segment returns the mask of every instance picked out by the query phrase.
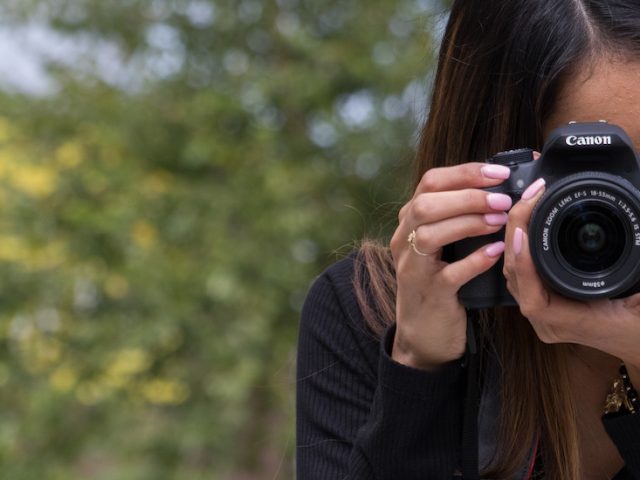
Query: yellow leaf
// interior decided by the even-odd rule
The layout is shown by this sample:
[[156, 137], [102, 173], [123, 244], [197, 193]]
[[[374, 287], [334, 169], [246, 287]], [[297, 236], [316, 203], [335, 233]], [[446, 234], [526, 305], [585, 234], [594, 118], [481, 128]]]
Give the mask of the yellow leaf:
[[150, 223], [141, 219], [140, 221], [136, 222], [132, 230], [132, 237], [135, 244], [144, 249], [150, 249], [155, 245], [158, 235], [157, 229]]
[[145, 399], [151, 403], [161, 405], [177, 405], [183, 403], [187, 400], [190, 394], [188, 386], [181, 382], [168, 379], [153, 379], [143, 384], [141, 388], [141, 392]]
[[57, 182], [56, 173], [49, 168], [24, 165], [14, 169], [11, 173], [9, 180], [12, 185], [32, 197], [37, 198], [42, 198], [48, 196], [55, 190]]
[[84, 159], [84, 151], [80, 144], [73, 142], [68, 142], [61, 145], [57, 150], [55, 154], [55, 158], [58, 164], [64, 167], [71, 168], [78, 166]]
[[62, 392], [67, 392], [71, 390], [75, 385], [77, 381], [77, 375], [70, 367], [66, 366], [61, 366], [52, 372], [49, 378], [49, 382], [52, 387], [56, 390]]
[[130, 348], [118, 351], [107, 367], [106, 371], [106, 375], [110, 377], [114, 377], [131, 376], [142, 372], [148, 369], [152, 361], [152, 359], [146, 351], [138, 348]]

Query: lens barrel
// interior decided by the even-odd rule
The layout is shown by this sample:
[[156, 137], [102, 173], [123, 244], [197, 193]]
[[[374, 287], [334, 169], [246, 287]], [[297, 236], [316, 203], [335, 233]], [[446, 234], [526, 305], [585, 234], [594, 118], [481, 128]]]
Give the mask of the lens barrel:
[[563, 179], [550, 185], [544, 195], [535, 207], [529, 227], [529, 245], [533, 260], [539, 274], [553, 289], [566, 296], [578, 299], [612, 298], [624, 294], [640, 282], [640, 192], [629, 182], [621, 177], [601, 172], [582, 172]]

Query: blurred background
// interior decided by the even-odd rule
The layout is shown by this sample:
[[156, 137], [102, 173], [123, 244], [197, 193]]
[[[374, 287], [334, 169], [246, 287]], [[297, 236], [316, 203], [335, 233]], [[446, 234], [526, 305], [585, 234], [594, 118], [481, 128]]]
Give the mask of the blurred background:
[[310, 283], [329, 264], [348, 253], [363, 236], [384, 238], [392, 231], [405, 188], [418, 125], [425, 119], [433, 60], [446, 18], [446, 1], [419, 0], [1, 0], [0, 13], [0, 465], [5, 479], [141, 479], [286, 480], [294, 478], [295, 351], [299, 311]]

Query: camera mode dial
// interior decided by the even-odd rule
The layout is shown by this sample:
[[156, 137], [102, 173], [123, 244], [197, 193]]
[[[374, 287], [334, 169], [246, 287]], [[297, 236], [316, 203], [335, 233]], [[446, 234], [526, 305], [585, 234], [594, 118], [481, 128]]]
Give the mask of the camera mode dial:
[[523, 163], [529, 162], [533, 160], [533, 150], [529, 149], [517, 149], [513, 150], [499, 153], [493, 156], [489, 161], [490, 163], [502, 165], [507, 166], [514, 166]]

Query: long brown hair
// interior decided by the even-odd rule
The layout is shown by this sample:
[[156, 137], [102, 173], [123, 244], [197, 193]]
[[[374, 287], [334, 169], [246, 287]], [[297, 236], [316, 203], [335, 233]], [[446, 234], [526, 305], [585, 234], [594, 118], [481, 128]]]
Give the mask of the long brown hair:
[[[442, 43], [428, 118], [422, 130], [415, 160], [413, 183], [414, 189], [427, 169], [484, 159], [497, 152], [524, 146], [540, 150], [543, 142], [543, 127], [553, 108], [565, 82], [582, 66], [606, 52], [640, 58], [640, 5], [634, 0], [455, 0]], [[489, 470], [483, 473], [483, 478], [512, 478], [525, 462], [535, 439], [541, 435], [546, 476], [550, 478], [578, 480], [580, 467], [575, 409], [572, 401], [566, 364], [566, 346], [543, 344], [517, 309], [503, 307], [480, 312], [484, 342], [496, 348], [502, 371], [501, 391], [502, 407], [499, 434], [499, 448]], [[395, 319], [396, 285], [392, 258], [388, 248], [375, 241], [364, 241], [359, 250], [358, 261], [364, 268], [356, 268], [354, 283], [361, 308], [372, 330], [378, 334]]]

